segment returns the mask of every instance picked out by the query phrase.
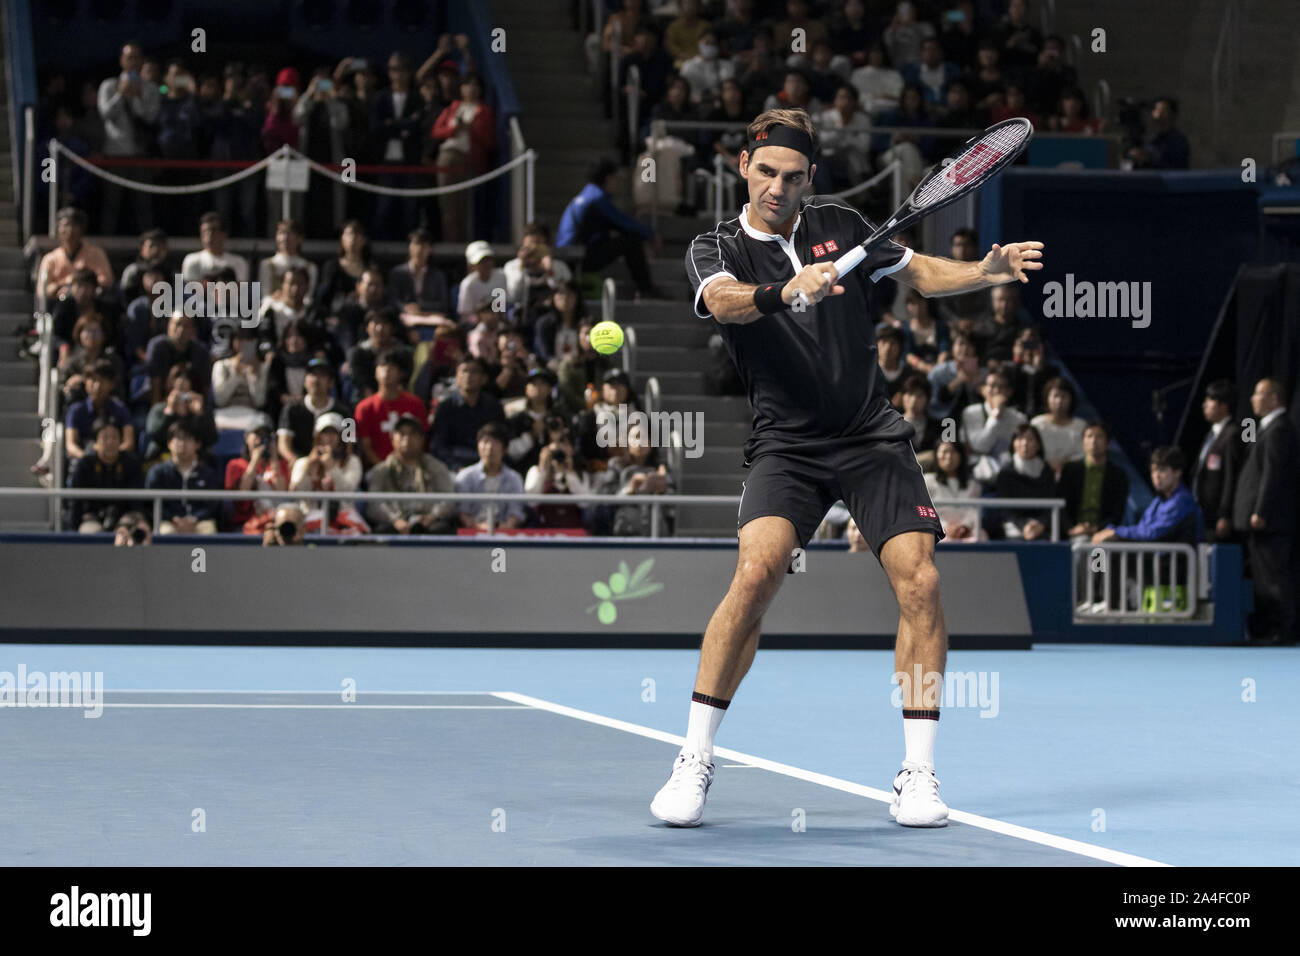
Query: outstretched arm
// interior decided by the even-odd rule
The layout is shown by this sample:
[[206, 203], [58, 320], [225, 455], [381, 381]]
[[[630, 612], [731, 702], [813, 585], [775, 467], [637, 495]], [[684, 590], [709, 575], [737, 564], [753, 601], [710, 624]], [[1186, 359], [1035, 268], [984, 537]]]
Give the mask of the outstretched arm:
[[906, 266], [890, 276], [928, 297], [956, 295], [1015, 281], [1028, 282], [1028, 272], [1042, 269], [1042, 241], [1014, 242], [1003, 246], [995, 244], [983, 260], [976, 262], [964, 262], [938, 257], [914, 254]]

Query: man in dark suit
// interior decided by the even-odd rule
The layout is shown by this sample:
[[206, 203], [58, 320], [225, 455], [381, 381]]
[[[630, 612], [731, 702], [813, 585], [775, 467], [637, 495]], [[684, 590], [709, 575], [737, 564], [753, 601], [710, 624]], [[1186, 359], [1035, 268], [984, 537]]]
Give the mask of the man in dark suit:
[[[424, 102], [411, 85], [411, 65], [405, 54], [393, 52], [388, 61], [389, 87], [376, 94], [372, 102], [370, 131], [379, 164], [398, 166], [419, 164], [424, 143], [420, 135], [424, 113]], [[401, 197], [382, 195], [377, 200], [372, 235], [378, 238], [398, 238], [418, 225], [419, 202]], [[421, 185], [418, 179], [398, 173], [380, 175], [379, 185], [395, 188], [413, 188]]]
[[1239, 429], [1230, 421], [1235, 403], [1235, 389], [1230, 381], [1223, 379], [1211, 383], [1207, 388], [1202, 405], [1203, 415], [1211, 427], [1202, 444], [1195, 468], [1192, 489], [1205, 520], [1207, 541], [1212, 543], [1232, 540], [1232, 513], [1238, 473], [1245, 455]]
[[1293, 644], [1296, 640], [1296, 557], [1297, 503], [1294, 482], [1300, 458], [1300, 441], [1281, 401], [1281, 390], [1275, 379], [1263, 378], [1256, 385], [1250, 401], [1259, 422], [1234, 494], [1233, 529], [1244, 536], [1250, 572], [1255, 585], [1255, 611], [1249, 624], [1252, 643]]
[[408, 261], [390, 270], [388, 277], [389, 299], [400, 306], [401, 320], [413, 345], [418, 339], [417, 326], [445, 326], [454, 330], [458, 324], [446, 314], [451, 310], [448, 284], [445, 275], [431, 262], [432, 236], [423, 228], [412, 231], [408, 237]]
[[1066, 501], [1063, 511], [1064, 524], [1069, 538], [1087, 538], [1108, 525], [1120, 525], [1124, 516], [1129, 486], [1127, 475], [1119, 466], [1108, 460], [1109, 430], [1102, 421], [1092, 421], [1086, 425], [1082, 440], [1084, 455], [1083, 461], [1066, 461], [1057, 482], [1057, 494]]

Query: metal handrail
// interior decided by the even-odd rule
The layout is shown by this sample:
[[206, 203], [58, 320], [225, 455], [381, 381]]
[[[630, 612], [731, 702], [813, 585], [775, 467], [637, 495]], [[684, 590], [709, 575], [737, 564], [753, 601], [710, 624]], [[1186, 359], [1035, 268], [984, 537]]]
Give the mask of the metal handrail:
[[615, 131], [620, 120], [620, 113], [619, 69], [621, 58], [622, 36], [622, 19], [615, 19], [611, 37], [609, 85], [612, 116]]
[[647, 415], [654, 415], [658, 410], [661, 403], [661, 392], [657, 377], [651, 376], [647, 381], [643, 392], [642, 401], [643, 408]]
[[[1071, 547], [1071, 607], [1073, 613], [1090, 619], [1144, 621], [1193, 618], [1196, 614], [1202, 585], [1198, 571], [1198, 549], [1190, 544], [1110, 541], [1100, 544], [1078, 540]], [[1111, 607], [1112, 585], [1112, 563], [1107, 556], [1105, 569], [1099, 575], [1087, 571], [1087, 602], [1081, 605], [1079, 592], [1080, 578], [1079, 565], [1088, 563], [1094, 550], [1114, 553], [1119, 556], [1118, 587], [1119, 608]], [[1147, 562], [1142, 559], [1150, 554], [1154, 579], [1151, 583], [1157, 606], [1153, 611], [1142, 610], [1141, 603], [1146, 586], [1145, 573]], [[1128, 608], [1129, 554], [1135, 554], [1137, 607]], [[1166, 612], [1160, 608], [1162, 587], [1167, 588], [1175, 606]], [[1160, 571], [1161, 559], [1166, 556], [1170, 559], [1169, 579], [1162, 584]], [[1182, 611], [1177, 609], [1176, 589], [1183, 586], [1186, 606]], [[1098, 602], [1092, 600], [1098, 575], [1101, 579], [1102, 597]], [[1183, 584], [1179, 585], [1178, 565], [1180, 556], [1185, 562]]]
[[[24, 171], [22, 205], [22, 241], [26, 242], [33, 234], [34, 195], [35, 189], [34, 153], [35, 129], [34, 108], [29, 106], [24, 110]], [[15, 186], [19, 179], [14, 178]], [[14, 149], [15, 157], [18, 151]]]
[[627, 326], [624, 330], [624, 344], [621, 350], [623, 371], [630, 376], [635, 372], [636, 363], [637, 341], [635, 329]]
[[629, 67], [627, 79], [628, 142], [634, 162], [638, 151], [639, 114], [641, 87], [641, 79], [639, 67], [634, 64]]
[[1226, 0], [1221, 27], [1211, 66], [1212, 117], [1215, 134], [1219, 134], [1224, 109], [1235, 94], [1238, 66], [1240, 15], [1239, 0]]

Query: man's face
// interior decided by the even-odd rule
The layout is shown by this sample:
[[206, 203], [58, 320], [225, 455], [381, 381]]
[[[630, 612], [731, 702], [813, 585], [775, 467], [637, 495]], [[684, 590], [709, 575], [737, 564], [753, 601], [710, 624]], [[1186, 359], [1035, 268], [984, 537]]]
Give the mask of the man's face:
[[166, 243], [151, 239], [145, 239], [141, 246], [140, 254], [143, 259], [148, 262], [158, 262], [165, 258], [167, 253], [167, 248]]
[[133, 44], [128, 44], [123, 47], [120, 57], [120, 66], [124, 72], [137, 72], [141, 70], [143, 58], [141, 49], [137, 46]]
[[602, 399], [607, 405], [616, 406], [626, 403], [627, 399], [627, 387], [617, 382], [606, 382], [602, 384]]
[[923, 390], [905, 391], [902, 396], [902, 402], [905, 415], [910, 418], [919, 418], [925, 415], [928, 408], [928, 394]]
[[371, 271], [366, 271], [358, 281], [357, 290], [360, 300], [367, 305], [374, 305], [381, 300], [383, 293], [383, 281], [379, 274]]
[[965, 338], [961, 338], [954, 342], [953, 347], [954, 360], [959, 363], [963, 362], [971, 358], [975, 357], [976, 354], [973, 346], [969, 340]]
[[992, 291], [991, 302], [995, 319], [1001, 322], [1010, 323], [1014, 317], [1017, 307], [1017, 299], [1012, 287], [1005, 286], [995, 286]]
[[85, 377], [84, 383], [87, 396], [93, 403], [98, 404], [109, 394], [110, 388], [109, 383], [103, 378], [96, 374], [90, 374]]
[[503, 446], [500, 441], [489, 436], [484, 436], [478, 439], [477, 447], [481, 463], [486, 467], [491, 469], [499, 466], [502, 460], [503, 452]]
[[1083, 449], [1086, 456], [1093, 461], [1100, 460], [1106, 453], [1108, 441], [1105, 430], [1098, 428], [1087, 428], [1083, 436]]
[[405, 424], [395, 431], [393, 437], [393, 445], [400, 457], [407, 458], [413, 458], [423, 452], [424, 436], [422, 430], [409, 424]]
[[1150, 471], [1151, 478], [1153, 486], [1158, 494], [1167, 495], [1174, 491], [1181, 477], [1181, 471], [1175, 471], [1167, 466], [1159, 467], [1152, 465]]
[[211, 250], [215, 248], [220, 248], [224, 242], [225, 234], [223, 230], [217, 224], [210, 222], [202, 224], [200, 228], [200, 236], [201, 242], [205, 249]]
[[973, 261], [976, 251], [974, 239], [964, 233], [953, 237], [951, 246], [953, 258], [962, 261]]
[[785, 93], [791, 103], [802, 103], [807, 93], [808, 87], [807, 83], [800, 74], [790, 73], [786, 77], [783, 87]]
[[408, 255], [411, 262], [421, 267], [426, 264], [429, 254], [430, 248], [428, 244], [419, 239], [413, 239], [408, 242]]
[[901, 349], [897, 341], [891, 337], [881, 337], [878, 343], [878, 349], [881, 365], [892, 368], [896, 363], [901, 353]]
[[855, 104], [852, 96], [847, 88], [842, 87], [836, 92], [833, 103], [834, 108], [842, 114], [851, 113], [854, 109]]
[[193, 459], [197, 452], [197, 441], [188, 435], [177, 435], [168, 440], [168, 447], [173, 459], [178, 461], [187, 462]]
[[1202, 405], [1202, 409], [1205, 419], [1211, 423], [1216, 423], [1228, 415], [1228, 409], [1225, 404], [1212, 398], [1207, 395], [1203, 400]]
[[192, 320], [188, 316], [182, 315], [173, 315], [169, 322], [168, 329], [168, 336], [177, 348], [182, 349], [187, 348], [194, 336], [194, 328]]
[[456, 384], [461, 393], [475, 393], [482, 387], [484, 376], [477, 363], [465, 362], [457, 366], [456, 377]]
[[947, 96], [947, 104], [950, 109], [956, 111], [963, 111], [967, 109], [969, 105], [969, 97], [966, 88], [960, 84], [955, 83], [950, 86]]
[[322, 397], [328, 394], [332, 380], [330, 374], [323, 368], [318, 367], [313, 369], [309, 369], [305, 377], [305, 389], [315, 397]]
[[95, 438], [94, 445], [97, 457], [108, 464], [116, 461], [121, 447], [122, 437], [120, 430], [115, 426], [102, 427]]
[[525, 388], [526, 397], [530, 403], [541, 403], [551, 391], [551, 387], [549, 383], [540, 378], [529, 378], [526, 383]]
[[388, 322], [379, 320], [373, 320], [367, 323], [367, 331], [372, 342], [381, 344], [386, 343], [391, 339], [392, 331], [390, 324]]
[[276, 237], [277, 249], [291, 255], [296, 255], [301, 247], [301, 238], [289, 227], [285, 225], [277, 226]]
[[386, 392], [400, 391], [402, 384], [402, 369], [400, 365], [391, 363], [383, 363], [376, 368], [376, 380], [380, 389]]
[[923, 46], [922, 55], [922, 60], [925, 66], [932, 68], [939, 66], [942, 61], [942, 51], [940, 46], [936, 41], [930, 40], [926, 40]]
[[1017, 436], [1013, 441], [1013, 446], [1015, 453], [1023, 459], [1029, 460], [1038, 456], [1040, 452], [1039, 444], [1031, 432], [1024, 432]]
[[84, 308], [88, 307], [94, 300], [96, 286], [92, 283], [80, 281], [71, 283], [70, 292], [74, 301], [79, 307]]
[[404, 90], [409, 82], [409, 69], [403, 60], [398, 57], [390, 57], [387, 67], [390, 83], [395, 89]]
[[741, 172], [747, 180], [750, 205], [764, 223], [772, 228], [787, 221], [794, 213], [801, 197], [809, 189], [815, 166], [810, 168], [808, 158], [793, 148], [778, 146], [763, 146], [751, 153], [746, 152], [746, 164]]
[[995, 394], [999, 395], [1006, 400], [1010, 397], [1010, 390], [1009, 386], [1001, 376], [988, 376], [985, 381], [984, 390], [984, 394], [987, 401]]
[[489, 278], [495, 266], [495, 258], [489, 255], [482, 258], [475, 264], [474, 268], [480, 278], [484, 280]]
[[305, 295], [305, 283], [300, 273], [294, 270], [286, 273], [282, 281], [282, 293], [287, 302], [294, 303], [300, 303]]
[[1254, 388], [1251, 399], [1252, 409], [1255, 415], [1259, 417], [1266, 415], [1276, 408], [1278, 404], [1277, 400], [1272, 391], [1271, 387], [1266, 380], [1261, 380]]
[[58, 220], [57, 227], [57, 236], [61, 245], [68, 247], [73, 247], [80, 243], [82, 236], [82, 229], [70, 218], [63, 218]]

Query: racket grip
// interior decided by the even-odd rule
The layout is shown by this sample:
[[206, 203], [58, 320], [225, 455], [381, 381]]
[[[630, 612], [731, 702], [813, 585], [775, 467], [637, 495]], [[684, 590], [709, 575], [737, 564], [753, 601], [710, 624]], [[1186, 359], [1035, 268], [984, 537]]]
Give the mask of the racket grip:
[[861, 244], [839, 258], [834, 263], [838, 277], [842, 277], [861, 263], [866, 257], [866, 252]]

